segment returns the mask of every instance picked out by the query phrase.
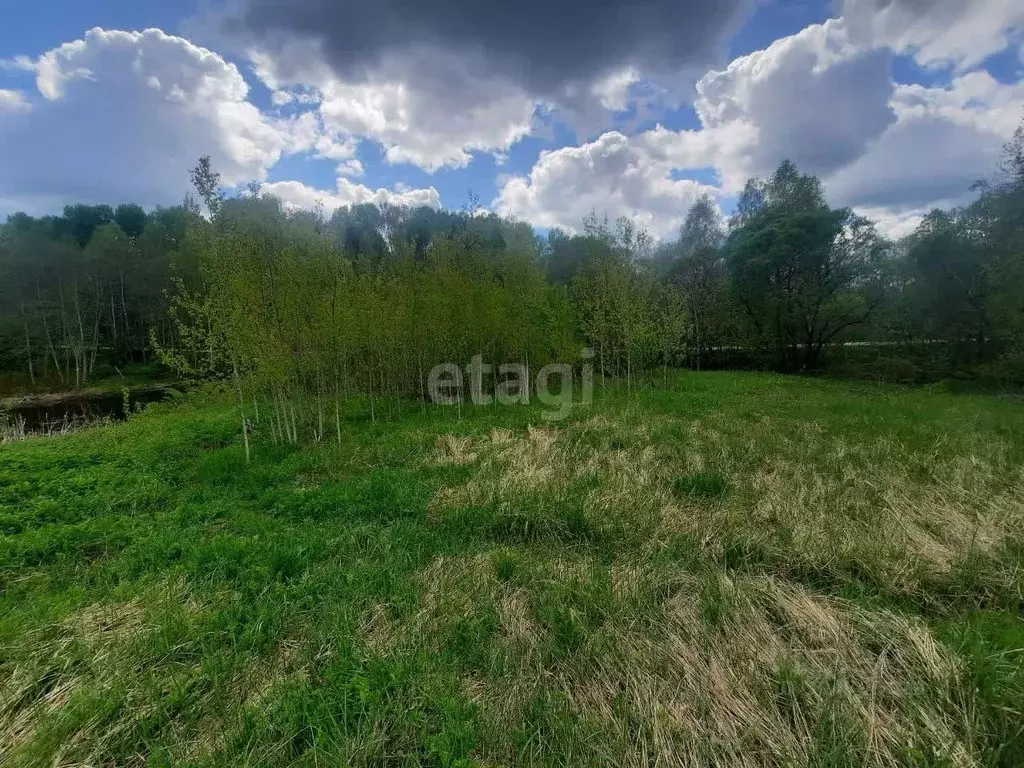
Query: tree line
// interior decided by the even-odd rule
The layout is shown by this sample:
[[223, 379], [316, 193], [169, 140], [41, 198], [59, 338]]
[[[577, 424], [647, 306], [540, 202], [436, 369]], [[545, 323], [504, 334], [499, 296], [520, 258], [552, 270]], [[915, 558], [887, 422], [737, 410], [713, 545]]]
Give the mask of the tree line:
[[691, 208], [676, 239], [658, 244], [628, 220], [587, 219], [576, 234], [553, 229], [542, 237], [525, 223], [488, 214], [365, 204], [334, 210], [290, 211], [254, 184], [242, 195], [227, 197], [206, 157], [191, 172], [196, 192], [180, 205], [146, 212], [138, 206], [67, 206], [61, 216], [11, 215], [0, 229], [0, 369], [35, 380], [78, 386], [128, 363], [159, 359], [187, 378], [228, 378], [274, 413], [276, 438], [293, 440], [300, 426], [291, 409], [301, 402], [316, 435], [326, 436], [347, 393], [423, 398], [425, 372], [440, 362], [466, 363], [473, 355], [534, 368], [551, 361], [574, 362], [584, 345], [593, 349], [596, 375], [632, 386], [636, 378], [674, 367], [748, 366], [787, 371], [836, 370], [912, 381], [951, 376], [1024, 384], [1024, 128], [1005, 148], [1000, 177], [978, 185], [976, 200], [960, 209], [932, 211], [909, 237], [891, 242], [852, 210], [829, 206], [820, 181], [786, 162], [769, 178], [748, 181], [729, 220], [722, 220], [712, 199], [702, 198]]

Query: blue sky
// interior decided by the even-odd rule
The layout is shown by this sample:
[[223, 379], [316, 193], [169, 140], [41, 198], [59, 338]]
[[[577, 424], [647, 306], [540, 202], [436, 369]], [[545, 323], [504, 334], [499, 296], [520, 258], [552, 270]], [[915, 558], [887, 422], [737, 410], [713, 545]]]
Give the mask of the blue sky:
[[[142, 3], [126, 0], [35, 0], [7, 13], [0, 30], [0, 196], [0, 214], [21, 210], [42, 214], [74, 201], [168, 205], [179, 201], [187, 187], [187, 169], [200, 154], [210, 154], [229, 185], [256, 179], [291, 207], [379, 202], [465, 207], [470, 201], [541, 227], [575, 227], [586, 213], [630, 216], [659, 237], [670, 236], [699, 194], [710, 194], [727, 213], [746, 177], [767, 174], [785, 157], [821, 177], [832, 203], [858, 208], [894, 236], [910, 230], [930, 207], [965, 203], [973, 181], [996, 172], [1000, 147], [1024, 117], [1023, 4], [1006, 0], [892, 0], [671, 2], [658, 0], [611, 9], [616, 15], [579, 20], [571, 3], [521, 3], [525, 35], [498, 12], [493, 19], [449, 18], [450, 5], [426, 2], [397, 31], [386, 28], [392, 16], [405, 20], [403, 0], [382, 3], [391, 14], [351, 1], [299, 0], [283, 15], [271, 0]], [[564, 37], [576, 27], [590, 45]]]

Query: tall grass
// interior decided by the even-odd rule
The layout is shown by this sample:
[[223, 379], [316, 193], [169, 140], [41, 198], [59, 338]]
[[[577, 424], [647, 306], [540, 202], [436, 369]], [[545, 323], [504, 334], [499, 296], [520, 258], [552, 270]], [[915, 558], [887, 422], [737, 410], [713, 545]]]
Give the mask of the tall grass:
[[69, 434], [75, 431], [109, 422], [109, 418], [105, 417], [87, 418], [65, 416], [59, 419], [50, 420], [30, 426], [25, 418], [18, 414], [10, 414], [0, 411], [0, 443], [16, 442], [38, 437], [52, 437]]
[[667, 386], [607, 393], [560, 425], [544, 425], [534, 407], [426, 408], [398, 402], [370, 417], [370, 403], [352, 397], [335, 439], [297, 445], [262, 441], [246, 465], [234, 397], [195, 393], [117, 424], [0, 448], [0, 759], [12, 765], [662, 765], [783, 766], [1014, 765], [1024, 751], [1024, 621], [1020, 620], [1024, 494], [1024, 415], [1015, 404], [995, 398], [763, 375], [706, 373], [672, 376]]

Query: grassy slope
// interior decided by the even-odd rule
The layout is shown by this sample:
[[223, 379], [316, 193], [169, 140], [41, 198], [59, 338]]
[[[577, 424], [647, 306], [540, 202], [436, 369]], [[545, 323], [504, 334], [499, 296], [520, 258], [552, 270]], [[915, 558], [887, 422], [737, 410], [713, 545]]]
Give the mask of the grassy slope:
[[1024, 408], [991, 398], [762, 375], [680, 374], [670, 388], [604, 398], [555, 427], [541, 426], [536, 409], [433, 410], [394, 422], [351, 420], [340, 443], [291, 450], [257, 444], [254, 463], [245, 467], [232, 405], [195, 399], [152, 409], [128, 423], [0, 447], [0, 757], [12, 764], [381, 765], [1011, 765], [1023, 755], [1024, 623], [1020, 618], [1024, 479]]

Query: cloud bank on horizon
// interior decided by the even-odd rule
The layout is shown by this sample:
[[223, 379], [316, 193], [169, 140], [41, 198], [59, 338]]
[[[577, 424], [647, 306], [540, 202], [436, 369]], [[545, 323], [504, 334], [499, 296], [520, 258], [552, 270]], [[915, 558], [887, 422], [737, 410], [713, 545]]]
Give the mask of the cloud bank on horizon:
[[[748, 177], [768, 174], [785, 158], [822, 178], [832, 204], [853, 206], [893, 235], [909, 231], [929, 208], [968, 201], [972, 183], [995, 172], [1001, 147], [1024, 116], [1024, 5], [1017, 0], [853, 0], [789, 3], [742, 0], [648, 0], [580, 6], [559, 0], [474, 5], [438, 1], [235, 0], [202, 12], [182, 5], [177, 29], [96, 27], [42, 50], [0, 50], [0, 213], [54, 211], [67, 202], [175, 204], [188, 188], [187, 168], [207, 153], [229, 186], [256, 180], [291, 207], [333, 207], [363, 202], [462, 207], [470, 186], [490, 209], [545, 227], [575, 228], [587, 214], [633, 217], [658, 237], [672, 234], [700, 194], [710, 193], [726, 211]], [[46, 13], [22, 19], [45, 37]]]

